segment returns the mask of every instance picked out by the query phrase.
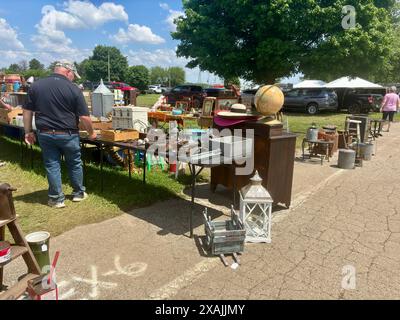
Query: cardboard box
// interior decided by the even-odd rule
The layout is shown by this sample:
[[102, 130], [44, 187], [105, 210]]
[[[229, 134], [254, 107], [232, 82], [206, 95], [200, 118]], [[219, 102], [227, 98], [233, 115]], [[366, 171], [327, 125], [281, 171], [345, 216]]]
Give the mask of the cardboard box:
[[13, 120], [19, 115], [21, 115], [22, 117], [23, 112], [22, 108], [16, 108], [10, 111], [6, 110], [7, 109], [0, 108], [0, 121], [1, 123], [12, 124]]
[[101, 130], [101, 138], [102, 140], [114, 142], [115, 141], [120, 141], [135, 140], [139, 139], [139, 132], [135, 130], [132, 130], [129, 129], [125, 130]]

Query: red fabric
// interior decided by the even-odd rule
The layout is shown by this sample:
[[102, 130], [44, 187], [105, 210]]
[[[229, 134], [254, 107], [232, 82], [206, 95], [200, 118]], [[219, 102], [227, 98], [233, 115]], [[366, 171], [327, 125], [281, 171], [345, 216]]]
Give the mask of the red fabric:
[[230, 119], [224, 118], [217, 116], [215, 116], [214, 119], [215, 124], [216, 124], [221, 127], [227, 127], [231, 126], [245, 122], [252, 121], [257, 121], [258, 119], [258, 117], [250, 117], [252, 118], [247, 117]]

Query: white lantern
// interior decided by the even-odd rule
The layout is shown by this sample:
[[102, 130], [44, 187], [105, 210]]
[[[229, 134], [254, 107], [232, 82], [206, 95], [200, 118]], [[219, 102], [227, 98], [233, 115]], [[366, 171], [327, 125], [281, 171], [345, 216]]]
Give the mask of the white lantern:
[[273, 199], [271, 197], [269, 193], [262, 185], [262, 180], [257, 171], [251, 179], [251, 182], [240, 190], [240, 218], [243, 222], [246, 230], [246, 242], [254, 242], [261, 243], [259, 242], [270, 243], [271, 241], [271, 219]]

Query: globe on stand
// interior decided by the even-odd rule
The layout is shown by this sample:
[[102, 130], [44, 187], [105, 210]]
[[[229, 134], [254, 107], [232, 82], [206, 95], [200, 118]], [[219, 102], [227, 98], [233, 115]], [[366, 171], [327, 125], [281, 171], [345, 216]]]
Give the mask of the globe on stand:
[[266, 117], [264, 121], [265, 123], [270, 125], [277, 124], [281, 124], [281, 121], [279, 121], [282, 117], [280, 111], [282, 109], [284, 102], [284, 95], [282, 91], [278, 86], [274, 85], [266, 85], [259, 88], [255, 96], [255, 105], [258, 112]]

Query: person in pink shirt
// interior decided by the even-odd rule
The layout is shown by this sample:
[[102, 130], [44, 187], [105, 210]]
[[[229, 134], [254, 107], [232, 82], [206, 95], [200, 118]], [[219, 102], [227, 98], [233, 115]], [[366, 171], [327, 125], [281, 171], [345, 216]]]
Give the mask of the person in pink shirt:
[[380, 111], [383, 112], [383, 120], [387, 121], [389, 120], [387, 132], [389, 132], [391, 122], [393, 122], [394, 116], [396, 112], [400, 107], [400, 99], [396, 92], [397, 91], [396, 87], [392, 86], [394, 87], [389, 88], [389, 91], [385, 96], [382, 103]]

